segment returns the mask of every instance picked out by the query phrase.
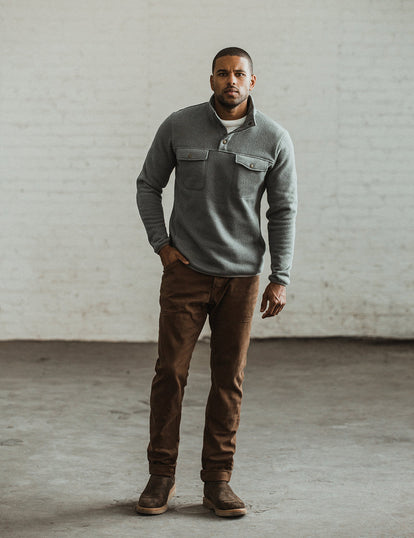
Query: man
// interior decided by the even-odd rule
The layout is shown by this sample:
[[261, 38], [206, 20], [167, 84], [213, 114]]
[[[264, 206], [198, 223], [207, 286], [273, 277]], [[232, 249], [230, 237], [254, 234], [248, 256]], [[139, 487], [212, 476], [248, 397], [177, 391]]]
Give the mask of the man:
[[[271, 270], [270, 281], [263, 294], [261, 308], [263, 319], [279, 314], [286, 303], [286, 287], [292, 262], [296, 208], [296, 177], [293, 146], [288, 131], [256, 110], [250, 94], [256, 83], [251, 58], [243, 49], [232, 47], [221, 50], [214, 58], [210, 83], [213, 94], [209, 102], [189, 107], [171, 114], [159, 128], [137, 181], [137, 203], [151, 246], [160, 257], [164, 268], [161, 284], [158, 358], [151, 392], [150, 439], [148, 454], [150, 479], [135, 509], [141, 514], [159, 514], [167, 511], [167, 503], [175, 491], [175, 470], [178, 451], [181, 407], [192, 352], [207, 317], [211, 328], [211, 388], [206, 408], [201, 477], [204, 483], [204, 505], [220, 516], [240, 516], [246, 513], [245, 505], [233, 492], [228, 484], [232, 472], [236, 433], [239, 424], [243, 374], [249, 342], [252, 317], [256, 301], [265, 245], [260, 229], [260, 201], [266, 190], [269, 207], [267, 212]], [[175, 167], [174, 204], [167, 235], [161, 201], [162, 193]]]

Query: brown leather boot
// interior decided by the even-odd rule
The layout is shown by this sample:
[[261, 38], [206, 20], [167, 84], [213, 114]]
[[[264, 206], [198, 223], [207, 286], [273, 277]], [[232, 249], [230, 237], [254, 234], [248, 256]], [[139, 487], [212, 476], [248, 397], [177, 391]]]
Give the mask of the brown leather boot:
[[151, 475], [146, 487], [142, 493], [136, 506], [136, 511], [141, 514], [156, 515], [164, 513], [168, 508], [167, 504], [170, 499], [175, 493], [175, 480], [173, 477], [169, 477], [156, 475]]
[[204, 485], [204, 492], [203, 505], [208, 508], [213, 510], [217, 516], [228, 517], [240, 516], [245, 515], [247, 511], [245, 505], [241, 499], [234, 493], [229, 485], [227, 481], [207, 481]]

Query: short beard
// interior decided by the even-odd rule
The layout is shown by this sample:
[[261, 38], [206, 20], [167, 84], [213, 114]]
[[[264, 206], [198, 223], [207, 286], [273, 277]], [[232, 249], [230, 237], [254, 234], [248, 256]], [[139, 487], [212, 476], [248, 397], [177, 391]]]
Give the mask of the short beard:
[[224, 100], [222, 96], [218, 95], [215, 96], [215, 97], [221, 105], [225, 108], [230, 110], [236, 107], [242, 103], [245, 99], [238, 101], [229, 102]]

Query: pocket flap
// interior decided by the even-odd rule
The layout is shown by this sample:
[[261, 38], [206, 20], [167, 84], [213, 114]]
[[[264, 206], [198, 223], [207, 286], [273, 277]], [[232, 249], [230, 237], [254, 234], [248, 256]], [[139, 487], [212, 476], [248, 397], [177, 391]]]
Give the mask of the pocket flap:
[[177, 148], [176, 154], [177, 160], [186, 160], [190, 161], [199, 160], [206, 160], [208, 157], [209, 150], [200, 149], [184, 148]]
[[267, 171], [269, 164], [266, 160], [259, 158], [246, 155], [236, 154], [235, 159], [236, 163], [240, 164], [245, 167], [252, 171]]

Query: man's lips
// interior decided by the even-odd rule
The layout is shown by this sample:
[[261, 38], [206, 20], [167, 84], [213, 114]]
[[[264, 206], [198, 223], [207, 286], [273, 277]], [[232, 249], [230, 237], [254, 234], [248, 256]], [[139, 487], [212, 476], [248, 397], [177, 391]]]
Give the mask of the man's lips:
[[228, 88], [230, 89], [226, 89], [225, 92], [225, 93], [229, 93], [231, 94], [235, 93], [239, 93], [238, 90], [237, 90], [233, 88]]

